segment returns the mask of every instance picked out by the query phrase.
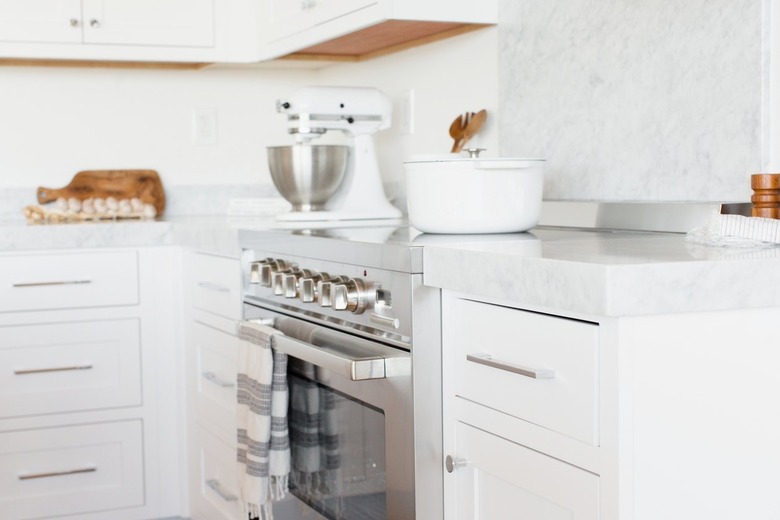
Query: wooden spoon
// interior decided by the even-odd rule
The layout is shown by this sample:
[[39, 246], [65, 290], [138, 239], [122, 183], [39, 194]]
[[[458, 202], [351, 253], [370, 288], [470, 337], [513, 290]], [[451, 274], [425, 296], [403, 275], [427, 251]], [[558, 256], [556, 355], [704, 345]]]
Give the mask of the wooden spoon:
[[472, 115], [466, 127], [463, 131], [460, 141], [457, 141], [452, 151], [455, 153], [459, 153], [463, 147], [483, 126], [487, 117], [487, 111], [484, 109], [477, 113]]
[[[454, 153], [461, 150], [458, 147], [461, 140], [470, 120], [475, 114], [466, 112], [467, 113], [458, 115], [452, 123], [449, 130], [449, 135], [454, 139], [454, 143], [452, 149], [453, 154]], [[459, 147], [462, 148], [462, 143]]]

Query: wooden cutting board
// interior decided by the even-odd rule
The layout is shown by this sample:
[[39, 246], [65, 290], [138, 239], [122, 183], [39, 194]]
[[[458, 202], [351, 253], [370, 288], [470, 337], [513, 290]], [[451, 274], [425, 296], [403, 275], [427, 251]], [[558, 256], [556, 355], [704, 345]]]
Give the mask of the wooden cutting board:
[[165, 207], [165, 196], [161, 180], [157, 172], [153, 170], [92, 170], [78, 172], [67, 186], [57, 189], [38, 187], [37, 192], [38, 203], [43, 204], [54, 201], [61, 197], [68, 199], [72, 197], [82, 201], [89, 198], [104, 198], [113, 197], [119, 200], [137, 197], [143, 202], [151, 204], [155, 207], [158, 216], [162, 215]]

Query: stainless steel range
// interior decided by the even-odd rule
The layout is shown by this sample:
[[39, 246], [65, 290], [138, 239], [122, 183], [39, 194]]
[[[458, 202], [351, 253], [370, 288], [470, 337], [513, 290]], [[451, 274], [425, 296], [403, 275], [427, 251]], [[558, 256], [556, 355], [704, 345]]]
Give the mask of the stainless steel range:
[[[304, 230], [241, 231], [242, 252], [244, 318], [250, 320], [260, 319], [284, 333], [275, 340], [276, 348], [289, 354], [290, 435], [293, 470], [291, 477], [292, 498], [276, 504], [274, 510], [281, 520], [305, 518], [350, 519], [434, 519], [442, 517], [440, 302], [438, 290], [422, 286], [422, 248], [413, 244], [409, 228], [389, 226]], [[296, 425], [295, 407], [318, 408], [319, 425]]]

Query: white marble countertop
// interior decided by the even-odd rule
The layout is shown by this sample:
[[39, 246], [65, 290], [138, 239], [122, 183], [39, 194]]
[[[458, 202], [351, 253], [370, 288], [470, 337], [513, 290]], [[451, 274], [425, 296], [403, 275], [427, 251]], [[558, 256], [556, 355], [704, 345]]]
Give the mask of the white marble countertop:
[[424, 250], [424, 278], [426, 285], [509, 301], [538, 308], [603, 316], [626, 316], [780, 306], [780, 247], [754, 248], [729, 248], [701, 245], [687, 241], [684, 234], [591, 231], [556, 228], [538, 228], [527, 234], [472, 237], [431, 237]]
[[[419, 235], [413, 237], [409, 246], [423, 246], [423, 272], [426, 285], [502, 300], [539, 309], [599, 316], [622, 316], [780, 306], [780, 247], [752, 249], [705, 246], [686, 241], [684, 234], [592, 231], [561, 228], [535, 228], [531, 233], [471, 236]], [[158, 221], [140, 222], [136, 221], [50, 225], [28, 225], [22, 220], [0, 221], [0, 252], [72, 248], [179, 246], [230, 256], [239, 255], [238, 232], [242, 229], [268, 229], [273, 221], [266, 217], [182, 216]]]

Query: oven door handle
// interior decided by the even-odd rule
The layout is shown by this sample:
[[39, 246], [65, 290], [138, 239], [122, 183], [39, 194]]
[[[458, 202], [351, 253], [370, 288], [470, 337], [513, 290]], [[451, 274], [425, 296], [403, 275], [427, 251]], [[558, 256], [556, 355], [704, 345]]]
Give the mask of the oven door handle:
[[327, 369], [353, 381], [384, 379], [386, 375], [385, 358], [380, 357], [364, 358], [352, 358], [333, 353], [311, 344], [290, 337], [282, 334], [278, 334], [273, 337], [273, 346], [276, 350], [317, 366]]
[[[300, 340], [285, 334], [281, 332], [273, 336], [272, 344], [275, 350], [333, 372], [353, 381], [375, 380], [398, 376], [408, 376], [411, 372], [411, 358], [410, 354], [387, 347], [387, 355], [379, 355], [360, 357], [353, 357]], [[270, 319], [249, 320], [251, 321], [273, 327], [274, 321]]]

